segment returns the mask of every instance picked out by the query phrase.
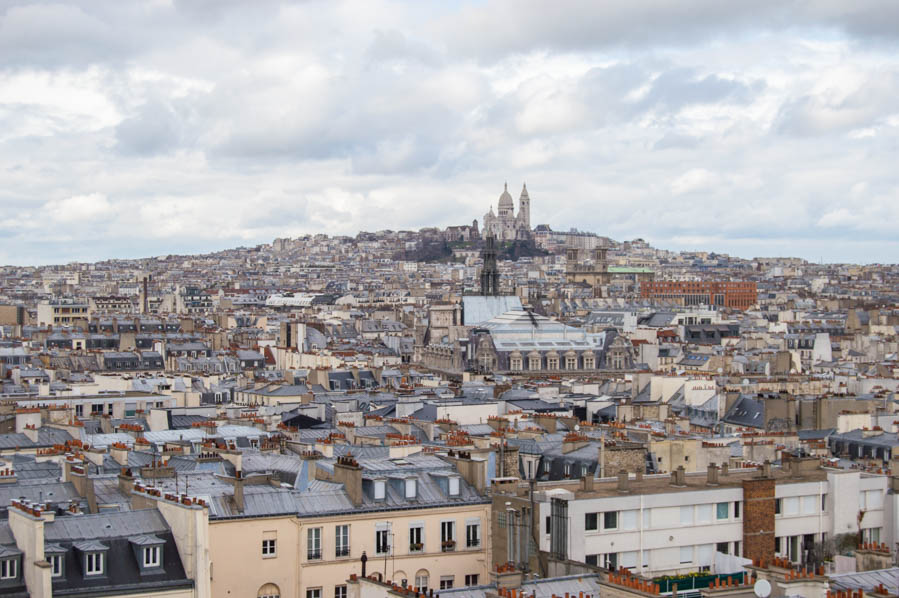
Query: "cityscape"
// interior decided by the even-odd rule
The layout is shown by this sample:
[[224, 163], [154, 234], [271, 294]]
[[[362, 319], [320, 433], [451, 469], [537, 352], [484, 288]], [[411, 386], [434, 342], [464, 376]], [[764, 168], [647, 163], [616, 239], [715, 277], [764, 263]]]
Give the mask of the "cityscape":
[[221, 2], [19, 3], [0, 6], [0, 188], [0, 578], [0, 596], [175, 598], [899, 598], [899, 176], [895, 173], [898, 10], [890, 3], [719, 5], [710, 1], [611, 3], [512, 3]]

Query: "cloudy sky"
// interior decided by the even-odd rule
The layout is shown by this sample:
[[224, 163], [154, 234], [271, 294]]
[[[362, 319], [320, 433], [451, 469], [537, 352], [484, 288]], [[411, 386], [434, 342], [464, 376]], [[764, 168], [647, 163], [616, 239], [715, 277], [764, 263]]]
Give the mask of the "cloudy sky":
[[818, 261], [898, 262], [899, 246], [899, 3], [894, 0], [610, 1], [483, 0], [468, 2], [213, 0], [93, 0], [77, 3], [0, 1], [0, 264], [49, 263], [215, 250], [313, 232], [339, 234], [467, 223], [483, 216], [507, 180], [515, 198], [525, 180], [532, 199], [532, 221], [564, 230], [575, 227], [624, 240], [641, 237], [662, 248], [724, 251], [741, 257], [791, 255]]

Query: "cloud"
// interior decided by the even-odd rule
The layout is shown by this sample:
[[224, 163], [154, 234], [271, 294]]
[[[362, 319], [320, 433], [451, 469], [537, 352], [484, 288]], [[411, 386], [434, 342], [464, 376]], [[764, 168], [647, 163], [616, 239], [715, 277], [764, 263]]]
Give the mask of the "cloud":
[[877, 261], [899, 260], [899, 247], [890, 240], [898, 220], [899, 176], [893, 163], [899, 136], [897, 41], [899, 5], [889, 0], [860, 3], [763, 0], [752, 5], [705, 0], [611, 3], [492, 0], [462, 4], [376, 0], [368, 2], [97, 2], [8, 2], [0, 5], [0, 198], [6, 217], [0, 225], [0, 262], [58, 262], [73, 259], [192, 251], [258, 243], [308, 232], [354, 234], [358, 231], [451, 225], [482, 217], [501, 190], [502, 181], [529, 183], [533, 221], [562, 229], [576, 227], [623, 239], [639, 237], [673, 248], [735, 250], [757, 256], [796, 247], [809, 255]]
[[112, 206], [105, 195], [98, 193], [86, 195], [78, 195], [59, 200], [49, 200], [42, 208], [51, 220], [64, 225], [92, 222], [108, 219], [112, 216]]

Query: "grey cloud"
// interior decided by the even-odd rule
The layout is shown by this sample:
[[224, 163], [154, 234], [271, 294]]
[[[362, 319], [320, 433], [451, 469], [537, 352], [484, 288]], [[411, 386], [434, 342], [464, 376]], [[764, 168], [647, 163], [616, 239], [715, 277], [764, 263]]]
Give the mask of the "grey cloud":
[[133, 155], [153, 155], [176, 149], [182, 145], [183, 136], [181, 123], [179, 115], [170, 107], [159, 101], [153, 100], [144, 105], [137, 115], [124, 120], [116, 128], [116, 149], [124, 154]]

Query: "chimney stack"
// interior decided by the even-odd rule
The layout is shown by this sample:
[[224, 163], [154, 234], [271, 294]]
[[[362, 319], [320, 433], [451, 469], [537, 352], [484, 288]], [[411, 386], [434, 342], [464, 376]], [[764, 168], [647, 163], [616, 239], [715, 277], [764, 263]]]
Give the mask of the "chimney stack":
[[618, 480], [618, 492], [629, 492], [629, 473], [623, 469], [619, 471], [617, 476]]
[[362, 468], [350, 453], [343, 456], [339, 456], [334, 466], [333, 481], [337, 483], [342, 483], [349, 498], [353, 503], [357, 507], [361, 506], [363, 501], [362, 474]]
[[717, 464], [710, 464], [707, 469], [707, 484], [710, 485], [715, 486], [719, 484], [719, 469]]

